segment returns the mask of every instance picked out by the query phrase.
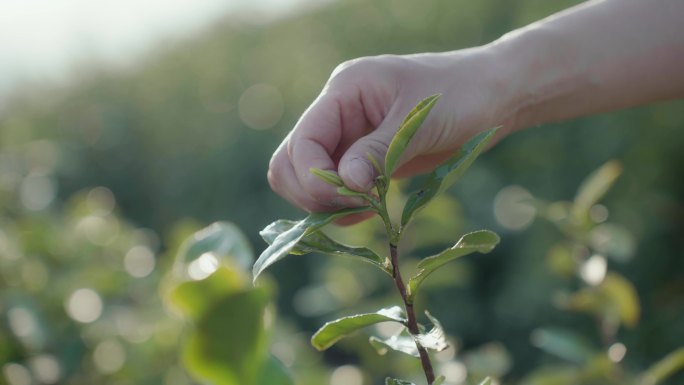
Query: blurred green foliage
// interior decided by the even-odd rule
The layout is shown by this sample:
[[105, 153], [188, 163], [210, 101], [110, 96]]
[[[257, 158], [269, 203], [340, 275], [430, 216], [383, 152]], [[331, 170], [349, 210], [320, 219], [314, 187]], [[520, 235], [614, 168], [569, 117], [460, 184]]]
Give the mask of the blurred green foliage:
[[[179, 43], [162, 45], [137, 65], [123, 70], [82, 68], [70, 84], [33, 86], [17, 91], [0, 110], [0, 384], [193, 384], [180, 366], [179, 345], [188, 328], [165, 310], [157, 290], [184, 238], [205, 224], [224, 218], [240, 225], [254, 247], [263, 247], [257, 231], [274, 218], [302, 216], [269, 190], [264, 177], [270, 154], [318, 92], [334, 67], [344, 60], [365, 55], [447, 50], [483, 44], [511, 30], [577, 2], [573, 1], [505, 0], [412, 2], [399, 0], [346, 1], [267, 23], [245, 16], [229, 17], [202, 34]], [[663, 373], [682, 356], [674, 351], [684, 342], [684, 210], [683, 101], [677, 101], [536, 128], [513, 135], [484, 155], [453, 191], [455, 197], [447, 197], [420, 213], [405, 243], [422, 255], [442, 249], [455, 235], [486, 226], [502, 234], [502, 243], [492, 254], [436, 273], [425, 284], [420, 302], [433, 309], [458, 348], [445, 357], [440, 369], [454, 378], [468, 370], [473, 382], [489, 374], [514, 384], [536, 368], [549, 366], [554, 374], [569, 370], [563, 360], [533, 345], [538, 327], [574, 331], [570, 341], [601, 341], [593, 317], [557, 309], [550, 294], [569, 287], [556, 273], [567, 268], [565, 234], [543, 221], [531, 221], [529, 207], [512, 204], [520, 195], [554, 201], [571, 201], [583, 178], [609, 159], [619, 159], [624, 173], [602, 200], [614, 226], [602, 228], [603, 234], [624, 238], [608, 266], [633, 284], [640, 302], [640, 316], [634, 328], [619, 328], [614, 337], [628, 349], [621, 363], [631, 374], [641, 372], [672, 352], [669, 360], [651, 371]], [[278, 326], [272, 336], [271, 353], [294, 373], [296, 384], [377, 384], [391, 372], [413, 379], [418, 369], [412, 360], [378, 358], [364, 336], [344, 340], [321, 358], [306, 344], [315, 327], [349, 306], [356, 312], [381, 308], [391, 293], [372, 269], [311, 254], [272, 267], [279, 277]], [[377, 222], [370, 222], [339, 236], [376, 247]], [[681, 372], [662, 384], [674, 385], [684, 382]], [[549, 262], [550, 249], [560, 256]], [[567, 340], [567, 332], [550, 336]]]

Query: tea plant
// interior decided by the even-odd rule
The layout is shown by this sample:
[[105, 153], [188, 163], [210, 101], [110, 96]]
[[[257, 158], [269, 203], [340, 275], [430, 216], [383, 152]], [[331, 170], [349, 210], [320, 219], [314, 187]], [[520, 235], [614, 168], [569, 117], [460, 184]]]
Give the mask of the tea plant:
[[563, 236], [563, 240], [553, 246], [548, 253], [548, 264], [555, 275], [579, 288], [573, 292], [562, 291], [554, 299], [560, 309], [590, 314], [596, 320], [598, 341], [592, 341], [572, 331], [556, 327], [539, 328], [532, 334], [532, 342], [541, 349], [562, 359], [566, 364], [539, 368], [522, 380], [521, 385], [540, 385], [603, 384], [654, 385], [662, 383], [684, 367], [684, 347], [679, 348], [641, 373], [632, 373], [624, 367], [623, 360], [629, 348], [619, 341], [618, 333], [622, 327], [633, 328], [638, 324], [641, 308], [636, 288], [628, 278], [609, 268], [612, 262], [623, 262], [632, 256], [635, 247], [629, 231], [614, 223], [607, 222], [609, 210], [599, 203], [619, 177], [623, 167], [615, 160], [606, 163], [587, 177], [581, 184], [572, 203], [563, 201], [548, 203], [538, 199], [534, 201], [542, 216], [556, 226]]
[[[418, 190], [409, 195], [399, 221], [393, 222], [388, 211], [387, 196], [391, 176], [401, 156], [439, 98], [437, 94], [423, 100], [407, 115], [390, 144], [382, 167], [376, 159], [368, 155], [378, 174], [374, 182], [374, 193], [358, 192], [347, 188], [337, 174], [329, 170], [311, 169], [312, 173], [327, 183], [336, 187], [339, 195], [362, 198], [367, 205], [332, 212], [314, 213], [299, 221], [278, 220], [266, 227], [260, 234], [269, 245], [253, 266], [254, 281], [268, 267], [290, 254], [299, 255], [315, 252], [337, 256], [347, 256], [369, 263], [387, 273], [392, 279], [401, 298], [402, 306], [392, 306], [369, 313], [352, 315], [328, 322], [315, 333], [310, 342], [318, 350], [326, 350], [341, 339], [362, 328], [383, 322], [396, 322], [403, 326], [401, 333], [386, 339], [371, 337], [370, 343], [379, 348], [408, 354], [420, 360], [428, 385], [440, 385], [446, 380], [443, 376], [436, 377], [428, 350], [439, 351], [448, 348], [445, 334], [439, 321], [426, 310], [425, 315], [432, 325], [429, 330], [418, 322], [414, 307], [416, 296], [423, 282], [430, 274], [449, 262], [475, 252], [488, 253], [497, 245], [500, 239], [494, 232], [487, 230], [476, 231], [463, 235], [455, 245], [435, 255], [422, 259], [418, 264], [418, 273], [405, 281], [400, 270], [399, 249], [403, 233], [415, 215], [434, 198], [456, 183], [494, 136], [498, 128], [485, 131], [470, 139], [450, 158], [429, 174]], [[350, 247], [333, 240], [321, 231], [323, 227], [344, 216], [373, 211], [383, 222], [387, 237], [388, 255], [382, 256], [367, 247]], [[412, 385], [404, 380], [386, 378], [386, 385]], [[490, 383], [487, 378], [482, 384]]]

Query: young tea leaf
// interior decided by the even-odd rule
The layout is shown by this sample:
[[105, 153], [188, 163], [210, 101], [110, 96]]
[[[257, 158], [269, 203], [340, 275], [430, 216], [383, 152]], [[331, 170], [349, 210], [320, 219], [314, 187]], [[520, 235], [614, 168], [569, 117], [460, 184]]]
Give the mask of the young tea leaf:
[[398, 335], [392, 336], [386, 339], [381, 339], [373, 336], [369, 338], [369, 342], [376, 350], [378, 354], [382, 355], [386, 354], [390, 350], [400, 352], [414, 357], [419, 358], [419, 353], [414, 339], [409, 335], [403, 333]]
[[364, 198], [364, 199], [368, 197], [368, 194], [363, 192], [358, 192], [350, 189], [344, 186], [340, 187], [338, 187], [337, 190], [338, 194], [343, 195], [341, 196], [359, 197]]
[[384, 174], [384, 170], [380, 165], [376, 158], [369, 152], [365, 154], [369, 160], [378, 174], [379, 176]]
[[372, 209], [369, 207], [359, 207], [357, 208], [348, 208], [333, 212], [313, 213], [304, 219], [298, 222], [288, 230], [278, 235], [267, 249], [263, 251], [253, 266], [253, 278], [255, 282], [257, 277], [268, 267], [288, 255], [293, 248], [306, 236], [335, 220], [348, 215], [368, 211]]
[[498, 127], [483, 132], [475, 136], [469, 140], [458, 150], [456, 154], [430, 173], [420, 189], [410, 195], [404, 208], [401, 221], [402, 227], [408, 224], [414, 214], [428, 203], [435, 197], [443, 192], [457, 182], [460, 178], [484, 149], [497, 132]]
[[[302, 255], [314, 252], [324, 253], [328, 255], [349, 257], [370, 263], [381, 269], [386, 273], [391, 274], [390, 268], [386, 265], [386, 260], [378, 255], [373, 251], [364, 247], [352, 247], [337, 242], [329, 237], [320, 230], [316, 230], [305, 236], [288, 252], [293, 255]], [[292, 229], [298, 222], [286, 220], [278, 220], [265, 228], [259, 233], [265, 241], [270, 245], [281, 234]]]
[[593, 205], [599, 202], [601, 198], [605, 195], [621, 174], [622, 170], [621, 164], [617, 161], [613, 160], [606, 163], [587, 177], [580, 185], [573, 203], [572, 212], [574, 218], [580, 221], [584, 220], [588, 215], [589, 211]]
[[447, 344], [445, 333], [440, 322], [434, 317], [426, 310], [425, 312], [427, 316], [433, 324], [433, 328], [427, 333], [418, 335], [415, 337], [419, 344], [425, 348], [437, 351], [442, 351], [448, 348], [448, 342]]
[[491, 385], [491, 378], [487, 377], [478, 385]]
[[338, 187], [343, 187], [344, 183], [338, 174], [331, 171], [314, 168], [310, 168], [309, 171], [316, 176], [325, 182], [333, 186]]
[[491, 251], [500, 241], [500, 237], [494, 232], [487, 230], [481, 230], [466, 234], [452, 247], [443, 251], [436, 255], [424, 259], [417, 265], [421, 269], [415, 277], [410, 278], [407, 289], [408, 301], [412, 302], [419, 287], [428, 275], [450, 261], [474, 252], [487, 253]]
[[414, 108], [406, 117], [400, 126], [397, 132], [390, 143], [385, 158], [385, 170], [384, 175], [389, 178], [391, 177], [397, 162], [405, 150], [411, 140], [441, 95], [431, 95], [420, 102]]
[[652, 366], [642, 375], [642, 379], [639, 385], [654, 385], [659, 384], [671, 377], [671, 376], [684, 369], [684, 347], [682, 347], [669, 354]]
[[315, 333], [311, 340], [312, 345], [317, 349], [322, 351], [327, 349], [341, 339], [360, 329], [377, 323], [390, 321], [404, 324], [406, 321], [403, 311], [399, 306], [382, 309], [373, 313], [360, 314], [341, 318], [333, 321], [328, 322]]
[[389, 378], [386, 378], [385, 385], [416, 385], [410, 382], [392, 378], [387, 377]]
[[442, 385], [445, 381], [446, 380], [445, 376], [438, 376], [440, 377], [436, 378], [432, 385]]

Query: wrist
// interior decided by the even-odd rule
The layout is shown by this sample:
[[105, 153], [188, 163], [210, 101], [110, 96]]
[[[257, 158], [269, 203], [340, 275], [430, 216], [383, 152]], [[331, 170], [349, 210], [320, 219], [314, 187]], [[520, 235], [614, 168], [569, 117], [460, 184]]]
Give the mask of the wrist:
[[496, 62], [499, 86], [503, 101], [502, 111], [506, 111], [506, 123], [509, 127], [508, 132], [568, 118], [574, 115], [572, 110], [583, 104], [583, 100], [578, 100], [579, 90], [586, 90], [592, 88], [592, 82], [587, 74], [588, 58], [581, 55], [572, 40], [552, 28], [541, 25], [533, 25], [505, 35], [487, 46], [492, 52], [492, 56]]

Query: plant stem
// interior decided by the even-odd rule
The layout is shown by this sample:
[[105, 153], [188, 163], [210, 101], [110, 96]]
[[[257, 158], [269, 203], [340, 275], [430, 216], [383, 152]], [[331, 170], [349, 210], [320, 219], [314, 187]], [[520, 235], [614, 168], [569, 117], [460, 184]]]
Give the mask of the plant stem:
[[[390, 251], [392, 267], [393, 268], [392, 273], [396, 286], [403, 300], [408, 320], [408, 329], [411, 334], [415, 336], [421, 333], [420, 332], [416, 319], [415, 313], [413, 308], [413, 304], [408, 301], [405, 285], [402, 278], [399, 267], [398, 258], [397, 245], [390, 243]], [[435, 379], [434, 372], [427, 350], [419, 343], [415, 341], [419, 354], [421, 362], [428, 384], [429, 385], [433, 384]]]

